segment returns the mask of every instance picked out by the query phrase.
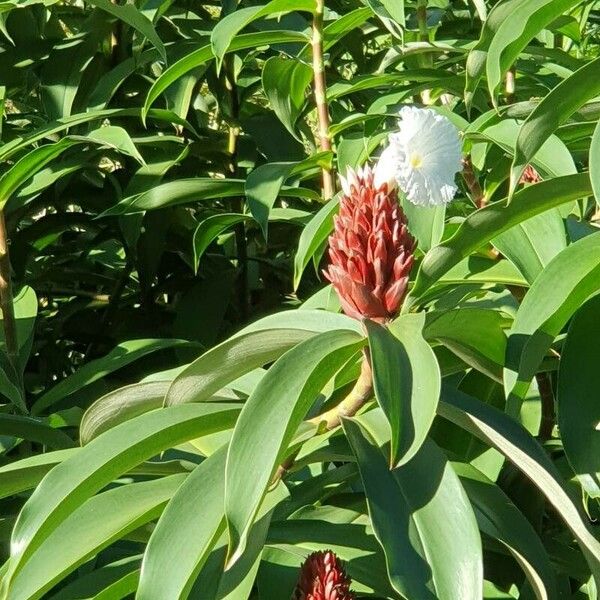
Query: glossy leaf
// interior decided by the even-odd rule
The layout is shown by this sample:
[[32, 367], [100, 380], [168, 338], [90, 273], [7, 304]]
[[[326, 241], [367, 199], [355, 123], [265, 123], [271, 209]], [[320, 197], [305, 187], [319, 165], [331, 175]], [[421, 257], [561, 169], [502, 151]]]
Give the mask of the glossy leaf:
[[288, 446], [296, 430], [326, 383], [364, 343], [361, 336], [353, 332], [341, 330], [322, 333], [307, 340], [287, 352], [269, 369], [246, 402], [233, 433], [228, 454], [225, 478], [225, 510], [230, 540], [229, 561], [233, 563], [247, 543], [247, 536], [275, 469], [285, 457]]
[[554, 88], [536, 107], [524, 122], [519, 133], [513, 164], [511, 168], [511, 192], [515, 189], [523, 171], [549, 136], [577, 110], [589, 100], [600, 94], [600, 58], [596, 58], [571, 75]]
[[[475, 518], [465, 493], [456, 475], [440, 450], [430, 441], [426, 442], [412, 460], [403, 466], [390, 471], [386, 462], [387, 448], [379, 449], [386, 439], [376, 439], [368, 423], [363, 425], [360, 420], [347, 419], [343, 426], [357, 458], [375, 534], [385, 553], [389, 577], [395, 589], [404, 597], [424, 599], [444, 598], [449, 599], [475, 598], [480, 596], [483, 583], [483, 572], [481, 544]], [[394, 520], [395, 526], [390, 528], [390, 518]], [[428, 473], [427, 477], [421, 477], [424, 472]]]
[[554, 259], [538, 277], [523, 300], [509, 334], [504, 375], [505, 392], [508, 399], [508, 410], [517, 411], [543, 358], [552, 343], [569, 319], [583, 302], [600, 288], [600, 233], [594, 233], [569, 246]]
[[398, 467], [410, 461], [424, 442], [434, 419], [440, 391], [440, 373], [436, 358], [430, 346], [422, 337], [422, 331], [425, 321], [424, 314], [416, 318], [411, 315], [404, 315], [395, 321], [391, 330], [370, 321], [365, 321], [369, 344], [375, 396], [390, 425], [391, 431], [390, 453], [389, 460], [391, 466]]
[[598, 363], [600, 356], [600, 347], [598, 310], [600, 306], [600, 297], [595, 295], [578, 309], [569, 327], [566, 340], [562, 349], [558, 377], [557, 395], [558, 421], [565, 452], [569, 462], [587, 494], [594, 498], [600, 497], [600, 465], [597, 460], [600, 441], [597, 425], [599, 419], [598, 404], [595, 400], [600, 378]]
[[515, 194], [510, 204], [506, 201], [492, 204], [473, 213], [467, 217], [453, 236], [428, 252], [421, 264], [411, 296], [417, 298], [449, 270], [470, 254], [498, 235], [525, 220], [550, 209], [589, 195], [591, 191], [589, 176], [585, 173], [557, 178], [529, 186]]

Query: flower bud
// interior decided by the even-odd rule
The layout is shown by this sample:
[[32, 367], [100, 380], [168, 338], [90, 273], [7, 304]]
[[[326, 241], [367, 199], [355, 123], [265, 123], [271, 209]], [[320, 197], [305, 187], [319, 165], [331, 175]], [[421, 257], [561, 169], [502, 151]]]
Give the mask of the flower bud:
[[338, 294], [343, 309], [346, 314], [357, 319], [367, 318], [382, 323], [392, 319], [397, 313], [406, 294], [410, 273], [414, 258], [415, 241], [408, 231], [406, 217], [398, 203], [397, 193], [394, 189], [390, 190], [387, 184], [375, 185], [373, 171], [368, 167], [356, 172], [349, 169], [346, 179], [341, 178], [344, 194], [341, 199], [339, 213], [334, 219], [334, 231], [329, 240], [329, 251], [330, 263], [323, 275], [330, 281]]
[[301, 567], [299, 580], [294, 593], [293, 600], [354, 600], [354, 595], [349, 591], [351, 580], [346, 574], [340, 561], [332, 551], [316, 552], [309, 555]]

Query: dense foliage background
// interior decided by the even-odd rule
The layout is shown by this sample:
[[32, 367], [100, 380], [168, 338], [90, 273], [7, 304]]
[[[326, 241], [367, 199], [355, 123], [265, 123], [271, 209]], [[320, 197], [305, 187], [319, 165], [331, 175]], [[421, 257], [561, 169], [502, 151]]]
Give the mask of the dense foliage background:
[[[313, 550], [331, 548], [345, 561], [357, 597], [422, 599], [535, 598], [597, 598], [600, 546], [596, 525], [600, 492], [600, 300], [600, 2], [592, 0], [326, 0], [217, 1], [3, 0], [0, 4], [0, 291], [3, 325], [0, 335], [0, 597], [10, 600], [103, 598], [281, 600], [291, 597], [302, 559]], [[447, 207], [421, 208], [402, 201], [418, 246], [409, 295], [401, 315], [387, 329], [340, 315], [338, 299], [319, 273], [338, 200], [335, 174], [375, 158], [394, 129], [401, 104], [432, 105], [462, 131], [465, 166], [457, 199]], [[361, 350], [369, 344], [376, 391], [358, 416], [328, 428], [310, 419], [344, 398], [358, 378]], [[520, 176], [532, 164], [542, 181], [526, 184]]]

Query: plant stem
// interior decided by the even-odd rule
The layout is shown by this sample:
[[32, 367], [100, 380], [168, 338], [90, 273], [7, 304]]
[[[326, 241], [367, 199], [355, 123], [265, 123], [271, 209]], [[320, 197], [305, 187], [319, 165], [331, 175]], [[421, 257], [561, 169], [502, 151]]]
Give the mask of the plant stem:
[[463, 160], [463, 169], [462, 173], [464, 181], [469, 189], [472, 199], [477, 208], [482, 208], [487, 205], [487, 199], [482, 190], [474, 171], [470, 155], [467, 155]]
[[[240, 310], [241, 321], [246, 321], [248, 317], [249, 294], [248, 287], [248, 264], [246, 230], [243, 222], [234, 226], [238, 264], [240, 271], [238, 287], [238, 294]], [[227, 56], [224, 61], [225, 84], [230, 96], [232, 118], [237, 121], [239, 114], [239, 100], [236, 88], [231, 57]], [[230, 158], [229, 171], [232, 176], [236, 176], [238, 169], [237, 162], [238, 140], [240, 132], [236, 122], [229, 125], [228, 152]], [[244, 213], [244, 203], [243, 198], [237, 198], [232, 201], [233, 212]]]
[[516, 74], [516, 70], [513, 66], [506, 72], [505, 89], [506, 100], [508, 104], [513, 104], [515, 101], [515, 93], [516, 85], [515, 80]]
[[[324, 0], [316, 0], [316, 9], [313, 16], [312, 35], [312, 58], [315, 102], [317, 110], [319, 146], [321, 151], [330, 151], [332, 147], [329, 131], [330, 121], [326, 92], [325, 69], [323, 55], [323, 38]], [[335, 187], [333, 171], [329, 168], [322, 168], [323, 195], [325, 199], [331, 198], [335, 192]]]
[[0, 209], [0, 308], [2, 312], [4, 336], [8, 358], [17, 375], [20, 374], [18, 341], [12, 290], [10, 261], [8, 243], [8, 239], [4, 212]]
[[[416, 15], [419, 33], [419, 40], [422, 42], [429, 42], [429, 33], [427, 23], [427, 0], [417, 0]], [[419, 54], [418, 59], [419, 65], [423, 68], [431, 68], [433, 65], [433, 57], [430, 53]], [[430, 104], [431, 102], [430, 90], [424, 90], [420, 93], [420, 97], [422, 104]]]
[[361, 372], [354, 386], [350, 392], [338, 405], [322, 414], [307, 421], [318, 426], [324, 423], [327, 430], [333, 429], [341, 424], [341, 419], [355, 415], [358, 410], [371, 398], [373, 391], [372, 371], [369, 358], [365, 352], [361, 365]]

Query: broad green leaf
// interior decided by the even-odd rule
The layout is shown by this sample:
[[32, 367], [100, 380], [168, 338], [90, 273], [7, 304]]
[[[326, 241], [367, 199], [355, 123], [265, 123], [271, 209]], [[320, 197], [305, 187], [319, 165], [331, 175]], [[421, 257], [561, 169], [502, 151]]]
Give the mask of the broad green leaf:
[[598, 385], [600, 381], [600, 336], [600, 321], [599, 316], [600, 296], [596, 295], [578, 309], [569, 327], [566, 339], [562, 348], [558, 374], [557, 398], [558, 422], [565, 453], [576, 475], [587, 494], [594, 498], [600, 497], [600, 464], [598, 460], [600, 444], [600, 433], [597, 425], [600, 419], [597, 398]]
[[26, 416], [6, 414], [0, 414], [0, 435], [6, 435], [42, 444], [54, 449], [62, 449], [71, 447], [75, 444], [68, 435], [59, 429], [54, 428], [37, 419]]
[[590, 175], [592, 187], [597, 204], [600, 206], [600, 119], [594, 131], [590, 145], [589, 156], [589, 163]]
[[83, 366], [53, 387], [39, 398], [35, 403], [32, 409], [32, 414], [39, 414], [51, 406], [94, 382], [119, 369], [151, 353], [166, 349], [194, 345], [184, 340], [160, 339], [141, 339], [122, 342], [104, 357], [93, 360]]
[[[88, 573], [80, 574], [77, 579], [61, 588], [59, 592], [51, 596], [48, 600], [119, 600], [127, 597], [127, 594], [136, 591], [141, 555], [133, 555], [110, 563]], [[133, 587], [128, 587], [127, 583], [132, 581], [132, 577], [134, 582]]]
[[511, 203], [506, 200], [494, 203], [473, 213], [466, 218], [453, 236], [427, 253], [421, 264], [411, 296], [417, 298], [453, 267], [496, 236], [527, 219], [557, 206], [588, 196], [592, 192], [588, 173], [569, 175], [531, 185], [516, 193]]
[[221, 234], [235, 225], [250, 219], [250, 216], [238, 213], [220, 213], [208, 217], [200, 222], [194, 233], [193, 239], [194, 261], [194, 268], [197, 273], [201, 258], [212, 242]]
[[[570, 152], [564, 143], [555, 135], [549, 135], [543, 142], [531, 160], [532, 164], [546, 177], [575, 174], [577, 170]], [[515, 154], [520, 128], [518, 121], [511, 119], [504, 119], [499, 122], [484, 126], [480, 132], [484, 139], [489, 139], [509, 153]]]
[[139, 383], [119, 388], [103, 396], [94, 402], [83, 415], [79, 428], [79, 433], [81, 445], [85, 445], [105, 431], [121, 423], [152, 410], [159, 408], [163, 405], [163, 401], [170, 384], [167, 380], [154, 382]]
[[[223, 506], [225, 461], [228, 449], [222, 448], [195, 468], [176, 492], [160, 518], [151, 536], [145, 551], [137, 596], [138, 600], [167, 600], [187, 598], [196, 577], [225, 527], [225, 520]], [[202, 498], [202, 509], [198, 510], [198, 499]]]
[[165, 408], [150, 412], [117, 426], [95, 439], [75, 454], [59, 464], [47, 475], [22, 508], [14, 528], [11, 541], [11, 560], [6, 582], [10, 582], [41, 544], [68, 516], [86, 500], [123, 473], [164, 450], [188, 440], [217, 432], [233, 426], [239, 410], [231, 404], [205, 403]]
[[582, 106], [589, 100], [600, 94], [600, 58], [596, 58], [578, 70], [551, 90], [529, 115], [521, 127], [517, 141], [515, 154], [511, 170], [511, 193], [515, 189], [523, 171], [536, 155], [541, 146], [558, 127], [565, 122]]
[[516, 266], [530, 284], [531, 284], [553, 258], [566, 247], [566, 233], [563, 220], [558, 209], [554, 209], [522, 222], [494, 238], [491, 243], [508, 259]]
[[296, 130], [295, 124], [302, 111], [306, 101], [306, 90], [312, 80], [312, 69], [302, 61], [275, 56], [270, 58], [265, 62], [262, 73], [262, 86], [271, 107], [279, 119], [296, 139], [301, 139]]
[[520, 565], [539, 598], [544, 599], [558, 598], [554, 572], [546, 551], [535, 530], [531, 524], [498, 485], [495, 484], [473, 466], [462, 463], [453, 463], [453, 468], [458, 475], [473, 507], [480, 530], [487, 535], [496, 539], [506, 547]]
[[587, 526], [587, 518], [582, 516], [569, 496], [554, 465], [544, 450], [522, 425], [504, 413], [463, 393], [448, 386], [443, 388], [438, 410], [439, 414], [495, 448], [524, 473], [546, 498], [549, 503], [560, 516], [577, 540], [596, 579], [600, 576], [600, 543]]
[[425, 207], [416, 205], [402, 197], [402, 206], [408, 221], [411, 234], [416, 238], [418, 248], [425, 253], [440, 242], [443, 235], [446, 210], [445, 205], [434, 207]]
[[82, 142], [64, 137], [62, 140], [53, 144], [49, 144], [36, 148], [17, 161], [0, 179], [0, 211], [8, 200], [16, 191], [20, 187], [38, 171], [69, 148]]
[[270, 212], [277, 198], [286, 179], [308, 170], [319, 168], [330, 168], [333, 155], [330, 151], [318, 153], [300, 162], [269, 163], [258, 167], [249, 174], [245, 184], [245, 190], [250, 211], [255, 219], [259, 223], [266, 239]]
[[158, 35], [151, 21], [133, 4], [117, 4], [113, 3], [109, 0], [85, 0], [89, 3], [113, 15], [140, 33], [149, 40], [152, 44], [160, 53], [166, 63], [166, 54], [163, 42]]
[[[427, 340], [436, 340], [444, 345], [469, 365], [479, 370], [492, 378], [501, 382], [506, 348], [506, 337], [504, 330], [510, 323], [501, 313], [496, 310], [483, 309], [474, 307], [467, 307], [446, 311], [432, 311], [427, 313], [427, 319], [423, 334]], [[402, 328], [401, 319], [391, 324], [394, 330]]]
[[[212, 45], [205, 45], [182, 58], [167, 68], [151, 87], [146, 98], [142, 112], [143, 120], [149, 114], [150, 108], [155, 101], [165, 90], [188, 72], [210, 61], [214, 56]], [[309, 42], [308, 37], [303, 32], [287, 31], [268, 31], [238, 35], [233, 40], [226, 51], [230, 52], [274, 44], [294, 42]]]
[[404, 315], [394, 321], [392, 330], [370, 321], [365, 321], [369, 344], [375, 396], [390, 425], [391, 435], [389, 463], [393, 467], [401, 466], [411, 460], [424, 442], [435, 417], [441, 382], [437, 360], [429, 344], [423, 339], [422, 332], [425, 321], [425, 314], [421, 313], [416, 319], [413, 315]]
[[457, 600], [480, 597], [483, 584], [483, 565], [481, 543], [474, 514], [458, 478], [442, 452], [430, 440], [425, 443], [411, 461], [401, 467], [390, 470], [384, 455], [389, 452], [384, 440], [375, 439], [368, 425], [363, 425], [361, 419], [346, 419], [342, 425], [356, 456], [364, 487], [374, 532], [385, 553], [388, 572], [393, 586], [402, 596], [413, 599], [432, 599]]
[[97, 143], [111, 147], [116, 149], [123, 153], [133, 157], [144, 166], [145, 162], [126, 129], [115, 126], [104, 126], [90, 132], [86, 137]]
[[287, 351], [314, 334], [308, 331], [299, 329], [274, 328], [261, 331], [241, 333], [221, 343], [205, 353], [175, 378], [165, 397], [165, 405], [171, 405], [206, 401], [215, 393], [237, 378], [276, 359]]
[[104, 211], [101, 216], [111, 216], [135, 213], [147, 210], [153, 210], [193, 202], [240, 196], [244, 194], [244, 184], [242, 180], [230, 179], [196, 178], [192, 179], [181, 179], [164, 183], [137, 195], [122, 200], [114, 206]]
[[252, 6], [240, 9], [220, 19], [211, 34], [211, 44], [217, 63], [217, 68], [220, 68], [224, 55], [230, 48], [234, 39], [238, 33], [253, 21], [271, 15], [284, 12], [299, 11], [313, 13], [316, 8], [316, 0], [273, 0], [265, 5]]
[[7, 497], [35, 487], [50, 470], [55, 466], [78, 451], [76, 448], [68, 448], [63, 450], [58, 450], [35, 455], [16, 461], [0, 467], [0, 498]]
[[34, 600], [40, 597], [55, 584], [102, 549], [131, 531], [157, 517], [170, 499], [185, 480], [187, 475], [175, 475], [151, 481], [121, 486], [92, 497], [66, 518], [49, 536], [31, 556], [17, 576], [13, 580], [9, 588], [10, 597], [16, 600]]
[[[58, 133], [81, 124], [113, 117], [140, 117], [141, 111], [138, 107], [128, 109], [116, 109], [94, 110], [84, 113], [80, 113], [59, 119], [46, 125], [23, 137], [17, 137], [4, 144], [0, 148], [0, 160], [4, 161], [13, 156], [22, 150], [45, 138], [51, 138]], [[195, 131], [188, 122], [178, 117], [170, 111], [159, 109], [147, 111], [147, 116], [160, 121], [176, 124], [193, 132]]]
[[284, 458], [294, 434], [324, 386], [330, 379], [365, 342], [359, 334], [346, 330], [324, 332], [307, 340], [287, 352], [272, 365], [244, 405], [231, 439], [227, 461], [225, 481], [225, 510], [230, 540], [230, 563], [234, 562], [246, 545], [248, 533], [276, 468]]
[[516, 60], [520, 53], [535, 36], [539, 32], [564, 12], [578, 4], [581, 0], [522, 0], [518, 3], [511, 3], [511, 11], [508, 16], [498, 27], [490, 41], [486, 61], [486, 71], [489, 92], [493, 102], [496, 104], [496, 94], [503, 76]]
[[475, 255], [471, 255], [457, 264], [439, 278], [439, 284], [461, 284], [484, 283], [493, 283], [506, 284], [524, 287], [528, 287], [528, 282], [513, 264], [507, 260], [494, 260]]
[[524, 298], [517, 313], [513, 326], [509, 332], [504, 379], [508, 414], [516, 414], [535, 374], [542, 360], [556, 337], [573, 314], [586, 299], [600, 289], [600, 232], [585, 237], [569, 246], [553, 259], [538, 277]]
[[298, 243], [298, 248], [294, 260], [294, 289], [298, 288], [303, 273], [306, 267], [314, 255], [326, 240], [333, 229], [333, 215], [338, 209], [340, 197], [336, 196], [325, 204], [314, 216], [308, 224], [304, 227]]

